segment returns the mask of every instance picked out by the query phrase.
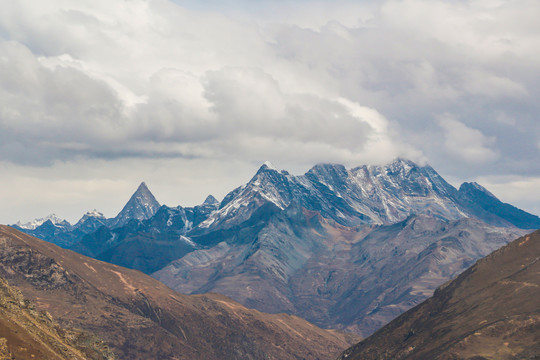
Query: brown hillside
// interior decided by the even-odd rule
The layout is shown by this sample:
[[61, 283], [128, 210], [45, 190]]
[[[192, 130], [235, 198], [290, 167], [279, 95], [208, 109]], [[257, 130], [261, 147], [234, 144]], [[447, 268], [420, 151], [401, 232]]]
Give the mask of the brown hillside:
[[362, 342], [345, 351], [339, 358], [348, 360], [365, 359], [523, 359], [540, 359], [540, 230], [520, 238], [480, 260], [454, 280], [448, 283], [436, 291], [433, 297], [402, 315]]
[[27, 235], [7, 226], [0, 226], [0, 275], [6, 278], [10, 284], [20, 289], [24, 296], [36, 302], [37, 307], [48, 311], [63, 325], [80, 327], [96, 334], [107, 342], [120, 359], [323, 359], [332, 358], [349, 345], [345, 335], [323, 330], [297, 317], [285, 315], [271, 315], [248, 309], [224, 296], [211, 294], [195, 296], [189, 296], [178, 294], [156, 280], [140, 272], [98, 261], [58, 247]]
[[0, 277], [0, 360], [23, 359], [74, 360], [94, 359], [99, 360], [114, 359], [114, 356], [103, 343], [90, 334], [77, 330], [66, 330], [58, 326], [47, 312], [38, 312], [32, 302], [25, 300], [20, 291], [9, 286], [4, 279]]

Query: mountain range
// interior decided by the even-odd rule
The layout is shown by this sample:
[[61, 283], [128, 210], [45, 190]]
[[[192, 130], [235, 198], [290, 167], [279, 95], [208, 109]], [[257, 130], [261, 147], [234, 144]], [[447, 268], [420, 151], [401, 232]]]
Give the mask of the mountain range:
[[477, 260], [531, 229], [540, 228], [540, 218], [502, 202], [478, 183], [464, 183], [457, 189], [448, 183], [429, 165], [421, 166], [407, 160], [400, 159], [383, 166], [362, 166], [350, 169], [334, 164], [316, 165], [303, 175], [296, 176], [267, 164], [262, 165], [250, 181], [231, 191], [220, 203], [211, 196], [202, 204], [194, 207], [161, 207], [143, 182], [120, 213], [113, 220], [88, 214], [75, 225], [56, 225], [50, 220], [33, 229], [19, 228], [23, 231], [97, 259], [140, 270], [155, 277], [173, 289], [186, 294], [219, 293], [226, 295], [246, 306], [266, 312], [296, 314], [322, 327], [346, 330], [367, 336], [403, 312], [430, 297], [436, 287], [459, 274]]

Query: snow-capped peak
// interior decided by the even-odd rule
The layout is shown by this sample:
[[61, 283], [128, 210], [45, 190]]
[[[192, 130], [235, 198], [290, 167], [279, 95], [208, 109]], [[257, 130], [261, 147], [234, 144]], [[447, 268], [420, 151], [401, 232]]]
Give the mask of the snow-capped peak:
[[142, 182], [120, 213], [115, 217], [115, 226], [121, 226], [128, 222], [131, 219], [143, 220], [148, 219], [156, 213], [160, 206], [159, 204], [144, 182]]
[[86, 217], [104, 218], [106, 217], [100, 212], [95, 209], [91, 211], [89, 211], [83, 216]]
[[33, 230], [40, 226], [47, 221], [51, 221], [54, 225], [66, 223], [67, 221], [58, 217], [56, 214], [51, 214], [43, 218], [37, 219], [36, 219], [32, 221], [25, 223], [18, 221], [15, 225], [19, 227], [24, 229]]
[[278, 170], [271, 162], [267, 160], [268, 161], [266, 161], [262, 164], [264, 165], [270, 169], [274, 170]]
[[210, 195], [209, 194], [203, 203], [203, 204], [208, 205], [212, 205], [219, 204], [219, 202], [214, 196]]

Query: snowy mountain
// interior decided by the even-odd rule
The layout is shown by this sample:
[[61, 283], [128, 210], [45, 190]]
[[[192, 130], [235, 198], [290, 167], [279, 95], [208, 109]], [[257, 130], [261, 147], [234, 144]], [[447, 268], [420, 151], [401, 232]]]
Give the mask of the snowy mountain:
[[74, 225], [74, 229], [85, 234], [91, 232], [96, 231], [99, 227], [107, 225], [107, 220], [105, 216], [100, 212], [94, 209], [94, 210], [88, 212]]
[[19, 221], [15, 224], [19, 229], [33, 230], [40, 226], [46, 222], [49, 221], [54, 225], [63, 226], [65, 227], [70, 225], [68, 221], [60, 218], [55, 214], [51, 214], [43, 218], [37, 219], [26, 223], [22, 223]]
[[160, 206], [159, 202], [157, 201], [144, 182], [143, 181], [124, 207], [117, 216], [113, 220], [114, 227], [122, 226], [132, 219], [141, 220], [145, 220], [151, 218], [156, 213]]
[[[309, 210], [317, 211], [324, 217], [348, 226], [364, 224], [390, 224], [401, 221], [414, 214], [428, 214], [441, 219], [452, 220], [467, 217], [478, 218], [491, 224], [501, 226], [516, 226], [524, 228], [533, 228], [540, 227], [540, 218], [524, 212], [518, 214], [522, 221], [512, 220], [508, 210], [501, 211], [501, 207], [508, 207], [493, 196], [479, 190], [479, 184], [473, 190], [465, 183], [459, 191], [447, 182], [429, 165], [421, 166], [407, 160], [399, 159], [384, 166], [362, 166], [347, 170], [343, 165], [331, 164], [316, 165], [305, 174], [300, 176], [294, 176], [285, 171], [281, 171], [264, 164], [248, 183], [234, 190], [225, 197], [218, 210], [200, 225], [200, 232], [210, 232], [218, 228], [230, 228], [244, 222], [260, 207], [266, 203], [271, 203], [283, 210], [291, 204], [297, 204]], [[480, 194], [484, 194], [482, 205], [475, 204]]]

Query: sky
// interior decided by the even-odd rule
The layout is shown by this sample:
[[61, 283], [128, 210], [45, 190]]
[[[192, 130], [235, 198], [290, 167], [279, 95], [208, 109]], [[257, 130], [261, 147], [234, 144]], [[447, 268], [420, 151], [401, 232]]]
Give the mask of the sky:
[[463, 181], [478, 181], [502, 200], [539, 215], [540, 211], [540, 1], [466, 0], [311, 1], [305, 0], [196, 1], [192, 0], [0, 0], [0, 224], [27, 221], [53, 213], [74, 223], [87, 211], [96, 209], [114, 218], [141, 181], [145, 181], [160, 203], [172, 206], [191, 206], [202, 202], [209, 193], [220, 199], [232, 189], [248, 181], [265, 160], [294, 174], [302, 174], [317, 163], [340, 163], [352, 168], [364, 164], [385, 164], [399, 157], [430, 165], [456, 187]]

